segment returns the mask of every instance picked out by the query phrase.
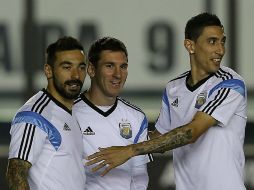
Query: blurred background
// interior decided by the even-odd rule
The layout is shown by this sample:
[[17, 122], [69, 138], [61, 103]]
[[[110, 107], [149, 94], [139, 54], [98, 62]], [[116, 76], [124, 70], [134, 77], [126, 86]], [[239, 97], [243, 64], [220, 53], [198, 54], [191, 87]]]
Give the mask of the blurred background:
[[[248, 121], [246, 129], [246, 136], [244, 148], [246, 156], [245, 181], [248, 190], [254, 190], [254, 79], [253, 75], [254, 66], [252, 62], [254, 25], [252, 19], [254, 15], [253, 9], [254, 1], [246, 0], [130, 0], [71, 0], [11, 0], [7, 1], [0, 1], [0, 190], [7, 190], [4, 176], [6, 169], [8, 153], [8, 146], [10, 141], [9, 130], [12, 117], [20, 106], [31, 96], [46, 85], [46, 80], [43, 73], [44, 52], [47, 45], [63, 35], [70, 35], [79, 39], [87, 50], [91, 43], [98, 38], [104, 36], [110, 36], [120, 39], [126, 44], [129, 54], [129, 75], [122, 96], [143, 109], [149, 120], [149, 124], [152, 128], [160, 109], [162, 91], [169, 80], [189, 69], [189, 62], [188, 55], [183, 46], [185, 24], [190, 17], [205, 11], [212, 12], [218, 15], [224, 25], [227, 38], [227, 53], [224, 58], [223, 64], [232, 68], [244, 77], [248, 90]], [[155, 155], [155, 161], [149, 165], [150, 185], [149, 190], [174, 190], [174, 179], [171, 152], [161, 155]], [[83, 89], [89, 85], [88, 77]]]

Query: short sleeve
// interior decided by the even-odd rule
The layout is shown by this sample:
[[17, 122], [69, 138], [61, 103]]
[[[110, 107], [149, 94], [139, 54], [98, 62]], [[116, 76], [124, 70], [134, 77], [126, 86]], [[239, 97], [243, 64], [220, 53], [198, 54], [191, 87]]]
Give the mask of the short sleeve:
[[[137, 143], [142, 142], [148, 140], [148, 121], [145, 115], [141, 124], [140, 129], [134, 140], [134, 143]], [[136, 156], [132, 158], [131, 157], [132, 166], [138, 166], [143, 165], [151, 161], [152, 159], [150, 154], [146, 154], [148, 155], [142, 155]]]
[[243, 114], [242, 115], [242, 117], [245, 117], [244, 112], [241, 112], [241, 105], [244, 105], [245, 99], [244, 95], [235, 90], [231, 88], [220, 88], [212, 93], [210, 97], [208, 97], [208, 101], [200, 108], [200, 111], [204, 112], [210, 115], [218, 121], [222, 123], [223, 125], [227, 125], [229, 121], [235, 113]]
[[10, 135], [11, 133], [11, 139], [9, 151], [9, 159], [14, 158], [16, 158], [28, 161], [32, 164], [34, 164], [39, 156], [47, 136], [46, 133], [41, 130], [34, 125], [26, 123], [19, 123], [11, 126]]
[[155, 128], [162, 134], [163, 134], [169, 131], [170, 129], [171, 120], [170, 111], [169, 98], [168, 98], [166, 89], [165, 89], [163, 94], [162, 101], [162, 105], [161, 107], [159, 116], [155, 124]]

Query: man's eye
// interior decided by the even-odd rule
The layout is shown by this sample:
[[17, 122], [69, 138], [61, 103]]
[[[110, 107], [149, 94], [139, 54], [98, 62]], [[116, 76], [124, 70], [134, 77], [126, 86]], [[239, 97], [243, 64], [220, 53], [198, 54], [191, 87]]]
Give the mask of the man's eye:
[[127, 69], [128, 67], [128, 65], [126, 64], [124, 64], [120, 67], [123, 69]]
[[69, 70], [71, 67], [69, 66], [63, 66], [63, 69]]
[[80, 69], [85, 70], [86, 69], [86, 65], [82, 65], [81, 64]]
[[210, 44], [214, 44], [215, 42], [215, 40], [214, 39], [210, 39], [209, 42]]
[[112, 66], [112, 64], [107, 64], [106, 66], [107, 68], [111, 68]]
[[221, 41], [221, 44], [225, 46], [226, 41]]

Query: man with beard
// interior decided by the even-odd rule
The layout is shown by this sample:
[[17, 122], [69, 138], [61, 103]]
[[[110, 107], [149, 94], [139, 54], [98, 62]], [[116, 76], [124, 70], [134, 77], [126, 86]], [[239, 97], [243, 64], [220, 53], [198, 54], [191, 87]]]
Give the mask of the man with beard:
[[86, 73], [85, 57], [82, 45], [75, 39], [71, 37], [63, 37], [48, 46], [46, 62], [44, 66], [44, 72], [48, 81], [47, 88], [40, 91], [28, 100], [18, 111], [13, 120], [10, 132], [11, 138], [9, 153], [9, 161], [7, 171], [7, 180], [10, 189], [35, 190], [60, 190], [68, 190], [72, 189], [79, 190], [84, 189], [85, 183], [84, 167], [82, 163], [83, 153], [82, 135], [80, 129], [72, 116], [72, 107], [74, 99], [78, 96], [82, 87]]

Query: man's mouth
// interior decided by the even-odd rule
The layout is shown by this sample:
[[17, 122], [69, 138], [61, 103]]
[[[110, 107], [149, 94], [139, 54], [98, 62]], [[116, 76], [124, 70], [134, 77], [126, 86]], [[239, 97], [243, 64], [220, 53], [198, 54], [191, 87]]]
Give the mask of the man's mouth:
[[65, 84], [67, 85], [72, 89], [76, 89], [81, 87], [82, 86], [82, 82], [78, 80], [73, 81], [75, 80], [71, 81], [66, 81]]
[[121, 83], [120, 81], [111, 81], [111, 84], [116, 87], [119, 87]]
[[221, 62], [221, 58], [216, 58], [212, 59], [212, 61], [219, 64]]

